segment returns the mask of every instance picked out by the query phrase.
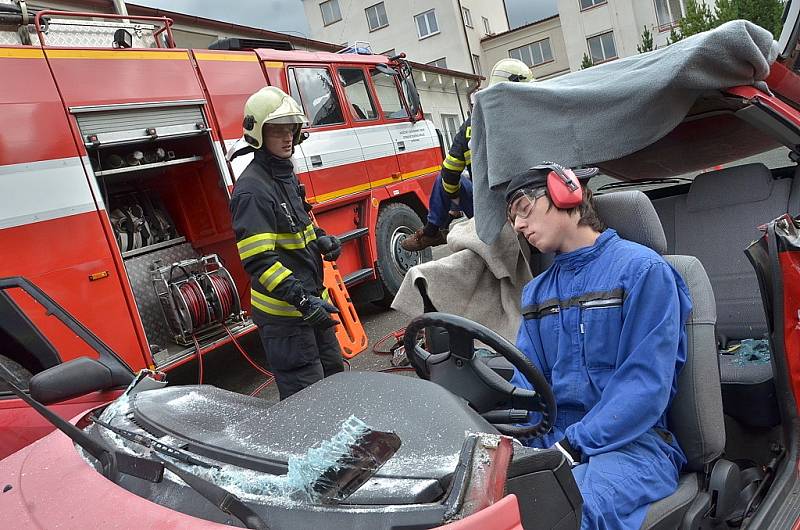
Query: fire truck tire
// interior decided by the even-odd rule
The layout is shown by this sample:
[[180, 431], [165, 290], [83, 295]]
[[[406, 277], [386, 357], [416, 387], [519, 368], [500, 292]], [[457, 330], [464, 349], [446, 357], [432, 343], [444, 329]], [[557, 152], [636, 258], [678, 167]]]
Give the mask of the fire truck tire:
[[[28, 389], [28, 383], [32, 376], [31, 372], [18, 363], [3, 355], [0, 355], [0, 371], [2, 371], [4, 377], [8, 378], [10, 377], [12, 382], [23, 389]], [[8, 390], [4, 382], [0, 382], [0, 390]]]
[[399, 288], [408, 269], [412, 266], [432, 260], [432, 250], [428, 248], [420, 252], [410, 252], [403, 250], [400, 244], [407, 237], [423, 226], [422, 221], [414, 210], [404, 203], [392, 203], [381, 209], [376, 226], [376, 239], [378, 255], [377, 264], [378, 274], [384, 290], [384, 297], [378, 303], [386, 306], [390, 305]]

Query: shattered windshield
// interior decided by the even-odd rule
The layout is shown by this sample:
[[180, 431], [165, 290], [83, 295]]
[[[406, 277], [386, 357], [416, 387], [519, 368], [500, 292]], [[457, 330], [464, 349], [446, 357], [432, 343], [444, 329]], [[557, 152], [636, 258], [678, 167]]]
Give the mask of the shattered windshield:
[[[257, 502], [266, 500], [315, 504], [343, 501], [374, 475], [381, 466], [394, 455], [401, 445], [399, 437], [393, 433], [374, 430], [355, 416], [350, 416], [329, 439], [317, 441], [303, 454], [288, 457], [288, 471], [284, 474], [278, 475], [227, 463], [217, 462], [202, 455], [187, 451], [184, 443], [168, 435], [157, 438], [131, 420], [133, 413], [132, 407], [137, 379], [122, 396], [108, 406], [95, 421], [95, 427], [101, 435], [122, 450], [131, 454], [159, 459], [166, 457], [183, 470], [219, 486], [243, 499]], [[204, 398], [199, 392], [191, 392], [184, 397], [184, 406], [196, 407]], [[177, 475], [168, 471], [164, 475], [166, 479], [179, 484], [183, 483]]]

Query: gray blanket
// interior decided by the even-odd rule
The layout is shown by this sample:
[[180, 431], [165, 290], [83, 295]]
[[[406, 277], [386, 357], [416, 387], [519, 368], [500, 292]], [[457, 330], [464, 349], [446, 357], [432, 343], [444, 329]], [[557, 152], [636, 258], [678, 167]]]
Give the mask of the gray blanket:
[[545, 160], [558, 162], [571, 167], [595, 164], [624, 156], [639, 150], [660, 139], [680, 123], [696, 99], [705, 92], [737, 86], [758, 84], [765, 79], [778, 52], [771, 33], [749, 22], [733, 21], [707, 32], [690, 37], [664, 48], [600, 65], [541, 82], [529, 83], [501, 83], [478, 93], [472, 116], [472, 135], [471, 142], [475, 216], [480, 238], [489, 244], [494, 241], [505, 221], [504, 200], [505, 185], [511, 176]]
[[408, 271], [391, 307], [413, 318], [423, 313], [423, 301], [414, 283], [418, 277], [426, 278], [428, 286], [428, 294], [437, 310], [459, 315], [475, 321], [488, 327], [514, 343], [521, 319], [521, 290], [532, 277], [522, 256], [516, 236], [508, 224], [501, 232], [495, 244], [487, 245], [477, 237], [474, 220], [453, 225], [447, 239], [448, 248], [454, 253], [438, 260], [417, 265]]

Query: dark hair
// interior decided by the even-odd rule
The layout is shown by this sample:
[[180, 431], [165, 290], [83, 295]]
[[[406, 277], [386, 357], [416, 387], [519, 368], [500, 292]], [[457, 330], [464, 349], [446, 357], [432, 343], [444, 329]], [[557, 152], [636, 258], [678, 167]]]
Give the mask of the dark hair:
[[[583, 225], [588, 226], [598, 232], [603, 232], [607, 227], [597, 213], [593, 193], [588, 187], [583, 186], [583, 197], [580, 205], [573, 208], [563, 209], [570, 214], [578, 213], [580, 217], [577, 225]], [[554, 205], [549, 195], [549, 191], [545, 188], [548, 201], [548, 212]]]

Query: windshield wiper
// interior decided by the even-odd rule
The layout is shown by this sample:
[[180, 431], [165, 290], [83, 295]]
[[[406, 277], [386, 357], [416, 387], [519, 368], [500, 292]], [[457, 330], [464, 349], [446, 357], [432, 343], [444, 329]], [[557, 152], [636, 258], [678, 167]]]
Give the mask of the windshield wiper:
[[673, 178], [657, 179], [648, 179], [632, 181], [625, 181], [611, 182], [598, 187], [596, 191], [604, 191], [621, 188], [640, 186], [663, 184], [669, 184], [692, 183], [691, 179], [680, 177], [671, 177]]
[[0, 381], [6, 383], [13, 393], [24, 401], [79, 446], [96, 459], [100, 463], [103, 475], [116, 483], [118, 474], [122, 473], [155, 483], [162, 482], [164, 466], [159, 462], [117, 451], [100, 441], [93, 439], [80, 429], [62, 418], [34, 399], [0, 373]]
[[178, 448], [166, 444], [148, 435], [137, 433], [118, 427], [113, 426], [99, 419], [98, 417], [92, 415], [88, 418], [94, 423], [136, 444], [149, 448], [158, 453], [171, 457], [176, 460], [189, 464], [211, 469], [220, 469], [220, 466], [208, 463], [195, 457], [191, 454]]

